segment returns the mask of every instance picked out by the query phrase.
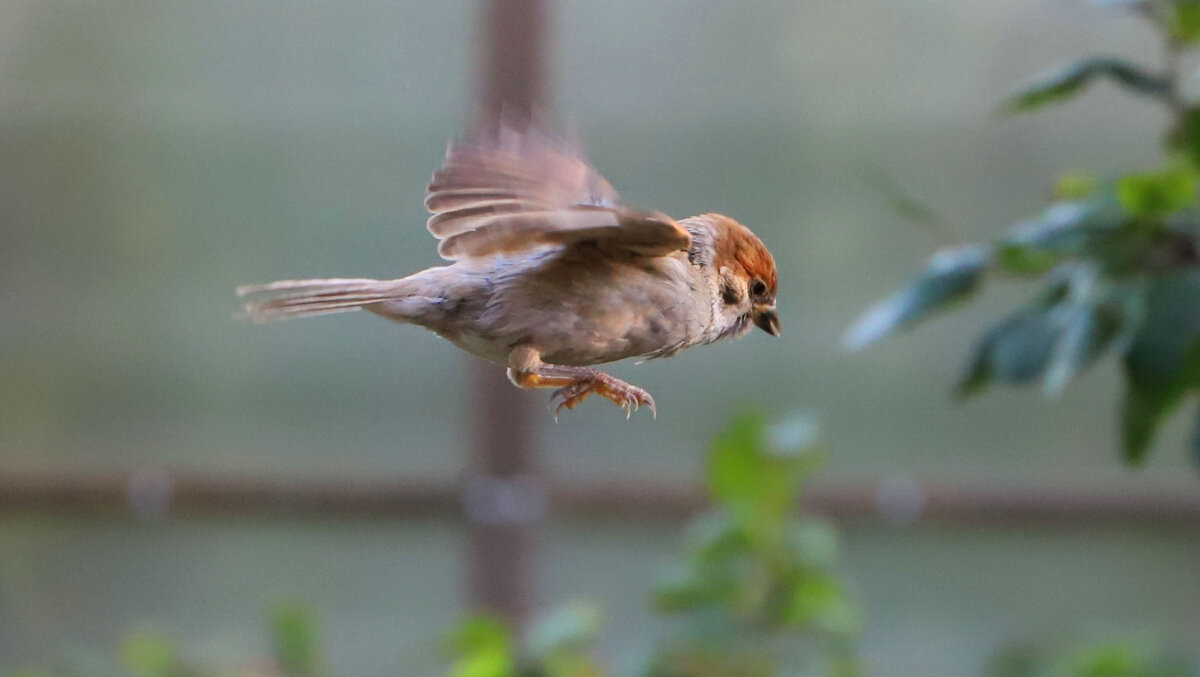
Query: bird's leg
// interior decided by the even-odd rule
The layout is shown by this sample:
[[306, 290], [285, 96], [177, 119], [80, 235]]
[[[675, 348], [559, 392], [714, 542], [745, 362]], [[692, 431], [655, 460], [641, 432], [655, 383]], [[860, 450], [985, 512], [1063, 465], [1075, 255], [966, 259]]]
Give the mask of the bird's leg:
[[625, 410], [627, 418], [642, 405], [648, 407], [656, 418], [656, 406], [650, 394], [645, 390], [612, 376], [587, 367], [555, 365], [542, 363], [536, 351], [527, 347], [517, 347], [510, 356], [509, 378], [516, 386], [524, 388], [558, 388], [551, 396], [552, 401], [561, 398], [555, 409], [555, 417], [564, 408], [573, 409], [594, 393], [603, 396]]
[[644, 405], [650, 409], [652, 416], [656, 418], [656, 405], [651, 395], [644, 389], [605, 373], [583, 367], [586, 372], [574, 382], [560, 388], [552, 394], [552, 400], [562, 397], [562, 401], [555, 408], [556, 417], [562, 408], [572, 409], [593, 393], [603, 396], [625, 410], [627, 420], [633, 412]]

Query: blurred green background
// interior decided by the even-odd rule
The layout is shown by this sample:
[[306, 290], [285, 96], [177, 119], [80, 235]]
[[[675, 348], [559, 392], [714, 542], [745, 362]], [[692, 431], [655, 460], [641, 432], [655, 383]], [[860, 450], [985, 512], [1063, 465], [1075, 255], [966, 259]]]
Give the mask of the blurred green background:
[[[468, 434], [467, 357], [431, 335], [360, 313], [261, 328], [233, 322], [235, 285], [309, 276], [394, 277], [438, 263], [421, 204], [424, 182], [465, 120], [473, 87], [474, 2], [181, 2], [5, 0], [0, 18], [0, 471], [112, 472], [151, 468], [255, 477], [457, 478], [463, 467]], [[800, 409], [819, 411], [833, 453], [818, 483], [871, 483], [900, 474], [920, 482], [1194, 492], [1197, 477], [1183, 455], [1188, 416], [1166, 428], [1147, 468], [1131, 473], [1116, 460], [1116, 366], [1098, 368], [1052, 404], [1025, 392], [999, 391], [962, 405], [946, 395], [979, 318], [1031, 291], [1020, 287], [993, 293], [991, 302], [851, 358], [839, 352], [837, 338], [860, 310], [889, 290], [944, 241], [898, 218], [872, 178], [884, 174], [938, 210], [964, 238], [981, 238], [1040, 208], [1059, 171], [1152, 165], [1162, 120], [1157, 109], [1103, 87], [1059, 110], [1028, 118], [999, 118], [994, 107], [1018, 80], [1061, 59], [1095, 51], [1155, 60], [1153, 33], [1134, 19], [1059, 0], [726, 2], [579, 0], [557, 3], [553, 25], [553, 89], [558, 108], [584, 135], [593, 161], [630, 202], [681, 216], [713, 210], [733, 215], [760, 234], [780, 261], [781, 340], [757, 335], [613, 372], [653, 392], [661, 415], [625, 421], [603, 402], [538, 422], [542, 467], [554, 477], [694, 481], [709, 439], [736, 406], [757, 405], [778, 418]], [[279, 595], [305, 599], [322, 613], [332, 664], [348, 676], [437, 672], [436, 638], [460, 613], [464, 529], [454, 521], [171, 518], [151, 520], [0, 512], [0, 671], [66, 654], [84, 661], [133, 627], [164, 627], [209, 656], [249, 657], [261, 643], [263, 608]], [[971, 674], [1006, 639], [1074, 626], [1156, 627], [1183, 643], [1200, 644], [1200, 525], [885, 526], [865, 520], [844, 525], [845, 562], [868, 614], [863, 650], [876, 675]], [[616, 665], [646, 646], [645, 589], [677, 544], [674, 525], [552, 519], [541, 537], [539, 601], [589, 593], [603, 600], [614, 620], [605, 644]]]

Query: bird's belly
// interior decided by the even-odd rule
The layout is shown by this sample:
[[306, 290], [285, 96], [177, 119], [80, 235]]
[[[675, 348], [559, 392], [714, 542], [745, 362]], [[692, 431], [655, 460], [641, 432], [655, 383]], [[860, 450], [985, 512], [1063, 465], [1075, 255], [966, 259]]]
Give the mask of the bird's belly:
[[500, 340], [493, 336], [488, 336], [469, 331], [435, 331], [436, 333], [459, 348], [477, 357], [502, 365], [507, 365], [509, 354], [513, 348], [506, 341]]
[[531, 328], [528, 342], [541, 350], [543, 360], [548, 363], [585, 366], [615, 361], [628, 358], [673, 352], [686, 343], [686, 336], [678, 330], [684, 326], [667, 308], [630, 305], [608, 305], [602, 313], [588, 314], [584, 312], [571, 315], [570, 320], [562, 324], [553, 323]]
[[435, 330], [439, 335], [459, 348], [478, 357], [505, 366], [512, 349], [519, 345], [530, 345], [538, 350], [543, 361], [550, 364], [585, 366], [600, 364], [633, 357], [672, 353], [683, 347], [684, 342], [671, 336], [664, 324], [654, 319], [652, 315], [641, 321], [628, 317], [614, 317], [608, 312], [605, 317], [582, 317], [576, 314], [565, 316], [556, 314], [557, 319], [548, 319], [535, 325], [511, 326], [497, 332], [473, 330]]
[[435, 320], [421, 323], [465, 351], [492, 362], [506, 365], [511, 349], [523, 344], [537, 349], [545, 363], [576, 366], [594, 365], [632, 357], [669, 355], [695, 342], [709, 322], [709, 306], [696, 300], [686, 258], [679, 262], [663, 257], [650, 264], [635, 265], [600, 259], [575, 260], [546, 257], [519, 262], [496, 260], [493, 267], [456, 272], [457, 279], [472, 280], [460, 297], [452, 294], [439, 302]]
[[637, 268], [582, 270], [577, 265], [569, 278], [558, 278], [558, 284], [539, 284], [537, 278], [530, 278], [530, 284], [507, 290], [506, 308], [522, 308], [521, 316], [507, 318], [506, 334], [514, 341], [531, 345], [540, 351], [543, 361], [553, 364], [586, 366], [634, 357], [667, 355], [686, 347], [707, 319], [693, 305], [687, 279], [655, 269]]

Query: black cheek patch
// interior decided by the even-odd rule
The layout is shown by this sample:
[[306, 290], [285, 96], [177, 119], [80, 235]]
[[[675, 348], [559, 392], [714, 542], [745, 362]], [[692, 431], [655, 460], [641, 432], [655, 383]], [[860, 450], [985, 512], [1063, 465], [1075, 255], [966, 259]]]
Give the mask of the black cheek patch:
[[739, 292], [735, 287], [729, 284], [724, 284], [721, 291], [723, 302], [728, 305], [735, 305], [739, 303], [741, 299]]

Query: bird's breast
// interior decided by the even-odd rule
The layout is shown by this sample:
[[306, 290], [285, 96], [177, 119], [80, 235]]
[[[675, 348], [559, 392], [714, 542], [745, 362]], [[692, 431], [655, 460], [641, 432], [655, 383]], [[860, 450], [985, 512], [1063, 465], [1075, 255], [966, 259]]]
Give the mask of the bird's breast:
[[566, 256], [543, 261], [538, 265], [501, 271], [495, 277], [494, 293], [479, 324], [487, 334], [498, 337], [512, 345], [529, 344], [540, 350], [544, 362], [567, 365], [591, 365], [639, 356], [662, 356], [672, 354], [697, 341], [710, 321], [711, 310], [706, 294], [701, 294], [693, 267], [682, 253], [678, 256], [620, 259], [590, 256]]

